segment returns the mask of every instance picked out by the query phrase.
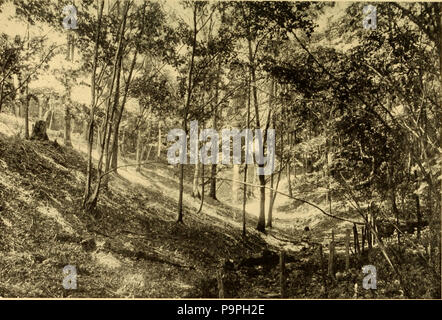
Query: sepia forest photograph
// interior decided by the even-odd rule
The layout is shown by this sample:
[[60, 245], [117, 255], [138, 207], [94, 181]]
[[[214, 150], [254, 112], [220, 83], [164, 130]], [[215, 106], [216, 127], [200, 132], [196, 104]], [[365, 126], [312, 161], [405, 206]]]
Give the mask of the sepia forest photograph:
[[441, 299], [441, 228], [442, 2], [290, 1], [92, 0], [0, 0], [0, 300], [29, 298], [70, 299]]

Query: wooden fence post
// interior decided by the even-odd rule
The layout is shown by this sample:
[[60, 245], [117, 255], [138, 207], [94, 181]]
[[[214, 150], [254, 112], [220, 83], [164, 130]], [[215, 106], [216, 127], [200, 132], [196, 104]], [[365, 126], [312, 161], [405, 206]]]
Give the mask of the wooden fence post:
[[280, 284], [281, 294], [281, 298], [286, 298], [287, 294], [286, 282], [286, 278], [285, 261], [286, 259], [284, 250], [283, 249], [280, 253]]
[[[377, 227], [377, 223], [376, 219], [377, 219], [376, 215], [376, 211], [374, 213], [373, 211], [372, 221], [373, 225], [373, 229], [377, 234], [378, 230]], [[376, 237], [373, 233], [373, 246], [376, 242], [377, 243]]]
[[358, 233], [357, 231], [357, 227], [355, 223], [353, 226], [354, 240], [355, 254], [356, 252], [359, 256], [361, 253], [359, 243]]
[[367, 239], [368, 249], [370, 250], [372, 249], [373, 241], [373, 236], [371, 231], [372, 221], [373, 223], [372, 215], [369, 211], [368, 216], [368, 222], [366, 226]]
[[219, 298], [224, 298], [224, 292], [223, 277], [223, 273], [222, 268], [221, 268], [217, 270], [217, 278], [218, 286]]
[[335, 278], [334, 275], [334, 263], [335, 249], [334, 236], [334, 232], [332, 229], [332, 241], [330, 242], [329, 249], [330, 253], [329, 251], [328, 271], [328, 275], [333, 279]]
[[319, 252], [320, 260], [321, 274], [324, 288], [326, 295], [327, 293], [327, 285], [326, 272], [324, 267], [324, 263], [323, 248], [322, 244], [319, 244]]
[[349, 256], [350, 238], [350, 229], [347, 228], [346, 231], [345, 248], [345, 270], [347, 271], [349, 268]]
[[361, 232], [362, 240], [361, 249], [363, 253], [365, 249], [365, 244], [366, 240], [368, 241], [367, 235], [368, 237], [367, 229], [367, 225], [366, 225], [362, 227]]

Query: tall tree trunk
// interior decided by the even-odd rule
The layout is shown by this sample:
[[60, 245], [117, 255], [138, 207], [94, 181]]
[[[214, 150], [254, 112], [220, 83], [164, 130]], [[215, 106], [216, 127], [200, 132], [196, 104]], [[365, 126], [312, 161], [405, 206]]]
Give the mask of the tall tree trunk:
[[[247, 189], [248, 169], [248, 165], [246, 160], [244, 167], [243, 188], [244, 188], [243, 192], [242, 213], [243, 224], [242, 229], [242, 235], [245, 239], [246, 233], [246, 211], [247, 193]], [[247, 83], [247, 118], [246, 129], [248, 129], [250, 125], [250, 113], [251, 99], [250, 94], [251, 96], [250, 79], [250, 74], [248, 74]], [[249, 144], [247, 143], [246, 142], [245, 153], [245, 154], [247, 158]], [[248, 137], [246, 137], [245, 141], [248, 141]], [[246, 131], [247, 133], [250, 131]]]
[[103, 123], [99, 125], [97, 131], [97, 140], [96, 147], [97, 151], [98, 151], [101, 145], [103, 140], [102, 137], [103, 127]]
[[122, 138], [119, 149], [120, 155], [121, 157], [125, 157], [126, 151], [125, 147], [126, 135], [126, 131], [124, 127], [123, 129], [123, 133]]
[[[212, 109], [213, 115], [212, 114], [213, 118], [212, 128], [217, 131], [217, 118], [218, 114], [219, 92], [219, 87], [221, 68], [221, 59], [219, 59], [218, 64], [217, 74], [217, 78], [215, 88], [215, 100], [213, 110]], [[217, 199], [216, 194], [216, 182], [217, 168], [217, 164], [212, 164], [211, 167], [211, 179], [209, 195], [212, 199]]]
[[64, 121], [65, 119], [64, 138], [64, 142], [65, 146], [72, 147], [71, 136], [71, 118], [70, 109], [67, 102], [66, 104], [65, 102], [65, 114]]
[[270, 179], [270, 188], [269, 200], [268, 215], [266, 227], [272, 228], [272, 219], [273, 201], [274, 194], [273, 190], [274, 180], [274, 175], [272, 172]]
[[29, 96], [29, 88], [27, 83], [26, 85], [26, 92], [24, 109], [24, 113], [25, 131], [25, 139], [29, 139], [29, 105], [30, 101]]
[[199, 162], [197, 162], [194, 167], [194, 175], [193, 182], [192, 197], [200, 199], [201, 197], [199, 190], [199, 172], [200, 166]]
[[21, 103], [19, 99], [18, 99], [14, 101], [14, 114], [16, 118], [19, 118], [20, 116], [20, 103]]
[[157, 154], [157, 155], [158, 160], [161, 156], [162, 146], [162, 133], [161, 122], [159, 122], [158, 125], [158, 137]]
[[[188, 83], [186, 103], [182, 125], [182, 127], [186, 135], [188, 134], [187, 125], [187, 120], [191, 99], [193, 83], [193, 76], [195, 53], [196, 48], [197, 32], [198, 34], [197, 25], [197, 7], [195, 2], [193, 5], [193, 31], [192, 48], [192, 52], [189, 70], [188, 77]], [[179, 188], [178, 211], [177, 222], [183, 222], [183, 204], [184, 182], [184, 164], [180, 161], [179, 168]]]
[[329, 205], [329, 213], [332, 214], [332, 203], [330, 185], [330, 165], [331, 167], [330, 158], [330, 148], [329, 144], [330, 142], [328, 139], [326, 142], [325, 152], [326, 170], [326, 184], [327, 190], [326, 195], [326, 199]]
[[[123, 98], [119, 112], [118, 111], [114, 129], [113, 138], [112, 153], [112, 157], [111, 168], [117, 172], [118, 162], [118, 158], [119, 138], [118, 140], [119, 133], [119, 129], [126, 102], [130, 84], [132, 79], [133, 71], [136, 63], [138, 52], [136, 46], [135, 48], [134, 55], [131, 64], [127, 80], [125, 87]], [[143, 34], [144, 30], [145, 23], [143, 23], [140, 34]], [[143, 18], [144, 20], [146, 4], [143, 7]], [[124, 144], [124, 138], [123, 141]]]
[[[119, 110], [120, 90], [120, 82], [122, 63], [122, 54], [120, 54], [117, 65], [116, 76], [116, 80], [114, 100], [112, 104], [112, 111], [109, 123], [109, 127], [108, 132], [106, 139], [106, 146], [105, 153], [106, 159], [105, 164], [105, 168], [104, 172], [108, 172], [111, 164], [111, 159], [112, 155], [115, 155], [114, 158], [116, 160], [118, 156], [118, 135], [119, 129], [115, 122], [117, 122], [120, 118]], [[103, 186], [107, 187], [109, 176], [108, 174], [103, 181]], [[109, 148], [112, 135], [113, 130], [113, 141], [110, 151]]]
[[[256, 185], [257, 183], [256, 164], [253, 164], [253, 170], [251, 170], [252, 178], [251, 180], [253, 185]], [[255, 198], [255, 187], [251, 186], [248, 188], [249, 192], [248, 193], [248, 197], [251, 198]], [[250, 177], [247, 178], [250, 179]]]
[[4, 84], [5, 83], [1, 82], [0, 89], [0, 112], [1, 112], [4, 98], [3, 92], [4, 94]]
[[[271, 186], [269, 198], [268, 216], [267, 223], [266, 227], [272, 228], [272, 218], [273, 204], [274, 194], [273, 190], [274, 182], [274, 174], [272, 171], [270, 180]], [[271, 110], [273, 106], [273, 98], [275, 90], [274, 91], [274, 86], [275, 86], [273, 77], [271, 77], [269, 87], [269, 110]]]
[[50, 117], [49, 126], [48, 124], [48, 129], [53, 130], [54, 130], [54, 117], [55, 111], [54, 107], [51, 107]]
[[87, 169], [85, 189], [83, 199], [83, 208], [88, 210], [87, 205], [87, 200], [89, 199], [91, 186], [92, 174], [92, 154], [93, 140], [94, 128], [95, 106], [96, 77], [96, 73], [98, 61], [98, 48], [100, 36], [102, 17], [103, 10], [104, 6], [104, 0], [101, 0], [99, 7], [97, 8], [98, 14], [98, 20], [95, 37], [94, 60], [93, 65], [93, 69], [91, 77], [91, 102], [89, 119], [88, 142], [88, 154]]
[[[29, 105], [30, 101], [29, 94], [29, 79], [26, 80], [25, 89], [25, 100], [24, 111], [25, 131], [25, 139], [29, 139]], [[30, 47], [30, 39], [29, 26], [30, 24], [28, 20], [27, 27], [27, 49], [29, 53]]]
[[[278, 191], [281, 176], [283, 169], [283, 161], [282, 157], [283, 145], [283, 137], [281, 134], [281, 142], [280, 140], [281, 146], [281, 158], [279, 163], [279, 167], [277, 180], [275, 190], [275, 192], [271, 192], [274, 194], [270, 197], [270, 200], [268, 218], [267, 226], [272, 228], [272, 212]], [[272, 179], [271, 184], [272, 184], [271, 188], [273, 189], [273, 172], [272, 175]]]
[[[116, 174], [117, 172], [118, 163], [118, 159], [120, 152], [119, 151], [120, 146], [119, 137], [119, 126], [115, 123], [113, 134], [113, 139], [111, 149], [111, 158], [110, 167]], [[117, 118], [119, 117], [117, 113]]]
[[[201, 163], [201, 193], [200, 204], [197, 214], [201, 213], [203, 208], [204, 203], [205, 189], [205, 167], [204, 163]], [[205, 125], [204, 120], [202, 124], [202, 128], [204, 131]], [[202, 113], [204, 113], [204, 94], [203, 97], [203, 108]], [[197, 166], [198, 164], [198, 158], [197, 160]]]
[[[288, 159], [287, 162], [287, 176], [288, 192], [291, 197], [293, 196], [292, 186], [291, 179], [291, 159]], [[291, 135], [289, 131], [287, 133], [287, 143], [290, 147], [291, 145]]]
[[[232, 190], [233, 200], [236, 204], [239, 200], [239, 196], [240, 184], [237, 182], [232, 182]], [[232, 174], [233, 180], [238, 181], [240, 180], [240, 165], [238, 164], [233, 164], [232, 169]]]
[[[149, 160], [151, 151], [152, 149], [152, 144], [149, 144], [149, 146], [146, 157], [142, 157], [142, 161], [146, 160], [147, 161]], [[146, 147], [145, 150], [147, 149]]]
[[142, 136], [141, 129], [142, 128], [138, 127], [137, 132], [136, 151], [136, 161], [137, 165], [136, 167], [136, 171], [139, 172], [141, 171], [141, 165], [142, 147]]
[[[393, 161], [391, 161], [389, 165], [389, 170], [388, 175], [390, 194], [391, 209], [396, 219], [396, 223], [399, 227], [400, 224], [399, 219], [399, 211], [397, 207], [396, 200], [396, 190], [394, 182], [394, 172]], [[399, 246], [400, 244], [400, 232], [397, 232], [397, 240]]]
[[[256, 128], [261, 128], [259, 117], [259, 110], [257, 90], [256, 84], [257, 84], [256, 80], [255, 63], [253, 56], [251, 39], [248, 36], [249, 59], [251, 76], [252, 78], [252, 89], [253, 97], [255, 112], [256, 124]], [[265, 175], [259, 175], [260, 189], [260, 210], [257, 228], [258, 231], [263, 232], [265, 231]], [[258, 146], [259, 149], [264, 151], [264, 146]], [[265, 166], [263, 164], [258, 166], [262, 168]]]
[[[38, 118], [40, 119], [38, 120], [43, 120], [44, 111], [43, 108], [43, 100], [40, 104], [39, 102], [39, 109], [38, 107], [39, 113]], [[46, 99], [45, 101], [47, 101]]]
[[88, 138], [89, 130], [89, 120], [88, 120], [84, 122], [82, 135], [82, 139], [86, 142], [88, 141], [89, 137]]
[[[293, 194], [291, 182], [291, 167], [290, 162], [288, 162], [287, 165], [287, 176], [288, 192], [291, 197], [293, 196]], [[287, 160], [289, 161], [291, 160]]]
[[[417, 237], [419, 241], [420, 239], [421, 223], [421, 219], [420, 202], [419, 195], [416, 193], [414, 194], [416, 206], [416, 215], [418, 224], [417, 229]], [[418, 181], [417, 172], [418, 171], [414, 170], [414, 176], [416, 188], [416, 192], [417, 190], [419, 185]]]
[[[104, 154], [108, 152], [108, 143], [105, 142], [108, 138], [108, 126], [111, 125], [110, 121], [113, 117], [114, 109], [110, 110], [110, 106], [109, 104], [105, 116], [103, 138], [104, 140], [100, 147], [100, 154], [98, 162], [97, 171], [97, 181], [93, 192], [89, 198], [85, 203], [85, 207], [86, 211], [90, 211], [94, 209], [97, 203], [102, 180], [103, 176], [102, 174], [102, 170]], [[120, 27], [119, 34], [119, 39], [118, 48], [115, 54], [111, 84], [109, 91], [109, 96], [112, 96], [113, 90], [113, 86], [116, 76], [118, 61], [120, 55], [122, 50], [122, 45], [124, 32], [126, 24], [126, 19], [128, 14], [129, 6], [129, 2], [126, 2], [125, 5], [123, 19]], [[109, 131], [111, 128], [109, 126]]]

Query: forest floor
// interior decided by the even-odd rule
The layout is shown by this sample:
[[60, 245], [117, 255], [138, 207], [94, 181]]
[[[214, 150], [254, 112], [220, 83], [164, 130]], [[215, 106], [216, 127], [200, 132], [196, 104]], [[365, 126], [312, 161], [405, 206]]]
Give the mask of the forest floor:
[[[110, 176], [108, 188], [101, 193], [98, 208], [93, 216], [80, 210], [86, 169], [85, 145], [77, 135], [73, 135], [73, 148], [63, 146], [58, 132], [49, 131], [50, 142], [27, 141], [19, 137], [21, 122], [14, 117], [2, 114], [0, 118], [0, 298], [35, 297], [184, 298], [209, 298], [218, 296], [216, 270], [222, 265], [225, 271], [225, 297], [258, 298], [279, 297], [279, 251], [283, 249], [287, 251], [288, 297], [296, 298], [404, 297], [397, 286], [390, 286], [387, 291], [363, 290], [361, 286], [355, 291], [355, 283], [362, 284], [363, 275], [358, 261], [351, 261], [353, 268], [337, 282], [323, 277], [326, 262], [322, 261], [314, 243], [327, 243], [331, 228], [344, 229], [348, 226], [281, 197], [275, 202], [274, 227], [265, 234], [256, 231], [257, 200], [253, 199], [247, 206], [247, 237], [243, 239], [240, 204], [230, 204], [228, 190], [220, 191], [218, 201], [206, 197], [202, 213], [196, 214], [201, 200], [190, 197], [194, 170], [186, 171], [184, 202], [184, 224], [176, 224], [176, 213], [178, 194], [178, 170], [164, 161], [147, 165], [138, 173], [133, 166], [120, 168], [117, 174]], [[75, 266], [77, 273], [77, 290], [63, 289], [63, 268], [68, 265]], [[310, 227], [313, 241], [306, 243], [303, 239], [305, 225]], [[382, 261], [381, 253], [374, 250], [371, 261]], [[338, 256], [336, 263], [337, 270], [343, 270], [343, 257]], [[379, 268], [378, 274], [388, 278], [390, 271]], [[295, 206], [296, 214], [289, 214]], [[121, 160], [119, 166], [129, 163]]]

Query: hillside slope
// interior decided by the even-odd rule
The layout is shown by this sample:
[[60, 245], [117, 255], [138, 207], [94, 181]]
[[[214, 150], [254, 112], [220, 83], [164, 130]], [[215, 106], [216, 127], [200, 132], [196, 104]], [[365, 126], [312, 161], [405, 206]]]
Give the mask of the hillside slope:
[[[0, 134], [0, 297], [157, 297], [216, 296], [216, 267], [224, 259], [239, 261], [245, 257], [258, 256], [263, 250], [273, 248], [265, 240], [268, 236], [260, 234], [253, 229], [257, 221], [251, 216], [247, 217], [251, 223], [246, 240], [241, 238], [241, 223], [232, 219], [235, 213], [240, 216], [238, 209], [221, 202], [206, 202], [202, 214], [196, 214], [200, 201], [189, 197], [190, 185], [186, 184], [184, 224], [177, 224], [175, 211], [177, 182], [173, 169], [165, 163], [155, 164], [137, 174], [132, 166], [121, 170], [120, 174], [112, 176], [108, 189], [101, 195], [97, 212], [93, 216], [83, 213], [80, 207], [85, 177], [86, 162], [83, 154], [60, 145], [56, 141], [46, 142], [26, 141], [16, 136]], [[62, 270], [67, 265], [76, 266], [78, 286], [77, 290], [65, 290], [62, 285], [64, 276]], [[267, 284], [257, 277], [257, 287], [242, 285], [238, 278], [234, 295], [254, 297], [259, 296], [259, 287], [266, 288]]]
[[[216, 271], [222, 265], [225, 271], [225, 297], [279, 297], [279, 283], [278, 252], [282, 249], [287, 250], [288, 296], [299, 298], [404, 297], [396, 283], [387, 284], [384, 279], [395, 279], [378, 250], [373, 250], [369, 261], [378, 265], [378, 286], [385, 287], [378, 292], [359, 289], [355, 296], [354, 283], [361, 283], [364, 276], [358, 266], [365, 261], [350, 261], [354, 267], [337, 282], [331, 282], [324, 275], [328, 250], [327, 244], [331, 228], [339, 229], [346, 226], [341, 221], [323, 217], [307, 208], [281, 197], [275, 202], [274, 227], [265, 234], [256, 231], [257, 199], [252, 199], [247, 208], [247, 236], [244, 240], [241, 235], [240, 206], [222, 198], [228, 197], [229, 188], [220, 189], [220, 201], [206, 200], [201, 214], [196, 214], [200, 201], [191, 197], [192, 169], [186, 170], [184, 202], [184, 224], [176, 224], [176, 209], [178, 194], [177, 168], [161, 162], [145, 166], [140, 173], [130, 166], [119, 169], [119, 173], [111, 176], [108, 189], [102, 192], [97, 211], [92, 215], [83, 213], [81, 206], [86, 164], [83, 144], [80, 139], [74, 139], [74, 148], [67, 148], [56, 142], [58, 132], [49, 132], [51, 142], [28, 141], [19, 137], [18, 130], [0, 131], [0, 297], [107, 297], [111, 298], [132, 297], [149, 298], [218, 297]], [[75, 266], [78, 275], [76, 291], [63, 289], [63, 268], [68, 265]], [[312, 227], [312, 247], [302, 241], [304, 225]], [[338, 254], [336, 258], [336, 271], [343, 270], [344, 258]], [[314, 243], [324, 243], [324, 256], [322, 260]], [[306, 187], [300, 184], [297, 192]], [[121, 165], [129, 164], [122, 159]], [[313, 189], [312, 196], [319, 194]]]

